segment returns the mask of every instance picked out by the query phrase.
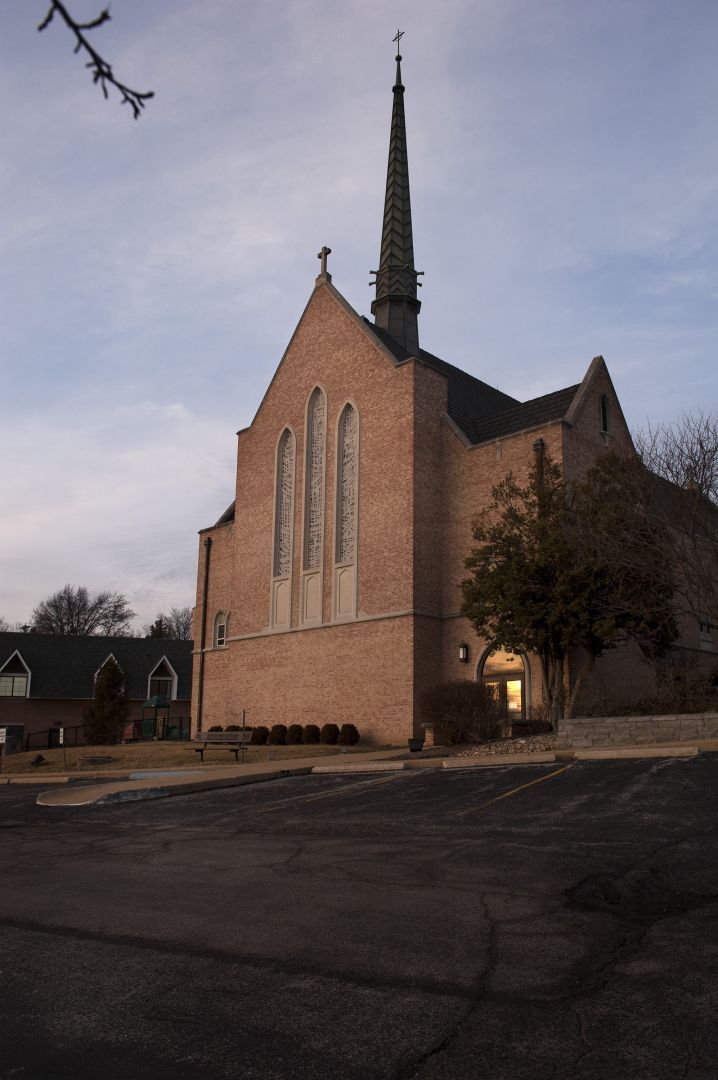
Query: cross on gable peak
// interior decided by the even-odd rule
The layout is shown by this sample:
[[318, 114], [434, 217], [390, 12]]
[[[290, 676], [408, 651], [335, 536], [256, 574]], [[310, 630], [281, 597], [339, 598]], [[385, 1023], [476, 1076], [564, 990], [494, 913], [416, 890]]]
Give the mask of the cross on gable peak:
[[328, 272], [327, 267], [327, 258], [331, 253], [331, 249], [324, 244], [321, 249], [317, 254], [317, 257], [320, 261], [320, 272], [319, 277], [331, 280], [331, 276]]

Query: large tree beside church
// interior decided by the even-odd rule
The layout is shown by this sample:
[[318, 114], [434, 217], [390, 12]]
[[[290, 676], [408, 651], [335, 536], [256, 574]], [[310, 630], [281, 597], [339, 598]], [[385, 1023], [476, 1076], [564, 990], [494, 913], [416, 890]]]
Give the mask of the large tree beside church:
[[578, 670], [574, 670], [567, 714], [572, 715], [582, 683], [599, 655], [629, 641], [636, 641], [648, 658], [664, 654], [678, 634], [673, 611], [674, 576], [672, 564], [658, 529], [639, 500], [625, 498], [626, 490], [636, 491], [636, 485], [629, 482], [640, 463], [611, 454], [599, 459], [581, 483], [567, 485], [558, 466], [547, 457], [533, 468], [527, 485], [521, 486], [511, 474], [493, 488], [491, 503], [474, 523], [475, 545], [465, 563], [470, 575], [463, 583], [463, 612], [480, 635], [505, 648], [535, 654], [540, 660], [544, 694], [554, 728], [565, 714], [568, 653], [580, 658]]

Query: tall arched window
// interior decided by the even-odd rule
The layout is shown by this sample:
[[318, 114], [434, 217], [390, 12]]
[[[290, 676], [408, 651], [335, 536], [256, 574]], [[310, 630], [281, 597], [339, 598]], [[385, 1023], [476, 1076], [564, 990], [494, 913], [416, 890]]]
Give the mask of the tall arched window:
[[277, 448], [275, 480], [274, 544], [273, 559], [271, 616], [271, 625], [278, 627], [290, 626], [291, 611], [291, 581], [293, 538], [295, 460], [295, 439], [292, 431], [287, 427], [280, 437]]
[[316, 387], [309, 398], [306, 420], [306, 449], [304, 503], [303, 567], [302, 586], [302, 622], [320, 622], [322, 615], [322, 600], [325, 474], [326, 446], [326, 396], [320, 387]]
[[348, 403], [341, 412], [337, 432], [335, 543], [334, 597], [334, 618], [346, 618], [356, 616], [357, 574], [358, 471], [359, 465], [359, 435], [358, 414], [354, 405]]

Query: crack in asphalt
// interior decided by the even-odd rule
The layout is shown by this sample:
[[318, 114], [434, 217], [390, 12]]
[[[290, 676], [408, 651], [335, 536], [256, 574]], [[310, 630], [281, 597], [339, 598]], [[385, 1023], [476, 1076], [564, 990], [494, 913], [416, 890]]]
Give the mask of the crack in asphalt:
[[24, 919], [0, 918], [0, 928], [75, 940], [94, 942], [100, 945], [157, 952], [171, 956], [197, 958], [219, 963], [273, 971], [280, 975], [307, 976], [383, 992], [395, 990], [414, 991], [424, 994], [462, 999], [474, 996], [471, 987], [445, 980], [395, 975], [387, 976], [350, 973], [321, 965], [316, 962], [234, 952], [200, 944], [194, 945], [169, 939], [145, 938], [133, 935], [103, 932]]

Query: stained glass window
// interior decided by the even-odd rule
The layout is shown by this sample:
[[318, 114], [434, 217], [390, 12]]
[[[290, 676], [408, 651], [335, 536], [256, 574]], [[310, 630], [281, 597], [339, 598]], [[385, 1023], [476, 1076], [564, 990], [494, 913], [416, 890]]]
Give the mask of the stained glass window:
[[291, 553], [295, 458], [295, 443], [293, 434], [289, 429], [285, 429], [280, 440], [278, 452], [276, 507], [276, 525], [274, 575], [281, 577], [289, 576], [291, 569]]

